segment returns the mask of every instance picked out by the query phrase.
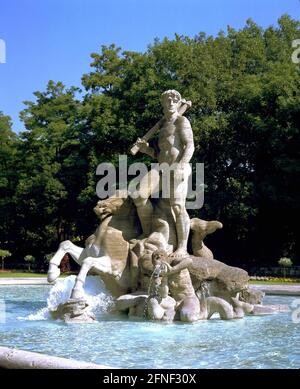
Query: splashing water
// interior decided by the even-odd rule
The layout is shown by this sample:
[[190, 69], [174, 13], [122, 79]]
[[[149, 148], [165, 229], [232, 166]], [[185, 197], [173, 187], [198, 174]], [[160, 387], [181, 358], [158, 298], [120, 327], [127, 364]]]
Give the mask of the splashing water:
[[[40, 309], [36, 312], [29, 315], [24, 319], [31, 321], [38, 320], [46, 320], [51, 319], [50, 311], [55, 310], [59, 304], [64, 303], [69, 299], [77, 277], [73, 275], [62, 279], [58, 279], [55, 284], [51, 288], [47, 300], [47, 307]], [[104, 313], [108, 311], [113, 304], [113, 298], [107, 291], [101, 279], [97, 276], [88, 276], [84, 287], [86, 300], [89, 305], [87, 309], [95, 313]]]
[[[159, 289], [160, 282], [157, 282], [160, 275], [161, 271], [165, 269], [165, 268], [164, 264], [160, 264], [156, 265], [151, 275], [148, 288], [148, 297], [145, 301], [143, 316], [145, 320], [146, 319], [148, 315], [148, 305], [149, 299], [155, 297], [160, 303], [162, 299]], [[153, 317], [150, 319], [154, 319]]]
[[201, 291], [205, 297], [210, 297], [210, 292], [209, 288], [208, 283], [204, 281], [203, 283], [202, 281], [201, 287]]

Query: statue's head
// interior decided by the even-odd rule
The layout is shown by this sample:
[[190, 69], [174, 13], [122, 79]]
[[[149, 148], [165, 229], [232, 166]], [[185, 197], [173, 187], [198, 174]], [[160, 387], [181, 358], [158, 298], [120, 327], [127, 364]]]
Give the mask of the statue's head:
[[241, 291], [240, 294], [240, 300], [251, 304], [262, 304], [265, 294], [264, 292], [254, 288], [248, 287], [247, 288]]
[[117, 193], [117, 194], [107, 199], [98, 201], [97, 205], [94, 207], [94, 211], [98, 217], [102, 220], [103, 220], [107, 217], [115, 214], [120, 212], [124, 207], [123, 207], [126, 201], [128, 201], [128, 198], [120, 195], [120, 193]]
[[181, 96], [179, 92], [175, 90], [166, 90], [168, 91], [163, 92], [161, 96], [161, 103], [163, 107], [164, 113], [168, 115], [178, 112], [179, 107], [181, 103]]
[[159, 249], [152, 253], [152, 263], [154, 266], [159, 265], [164, 261], [166, 261], [168, 257], [167, 251]]

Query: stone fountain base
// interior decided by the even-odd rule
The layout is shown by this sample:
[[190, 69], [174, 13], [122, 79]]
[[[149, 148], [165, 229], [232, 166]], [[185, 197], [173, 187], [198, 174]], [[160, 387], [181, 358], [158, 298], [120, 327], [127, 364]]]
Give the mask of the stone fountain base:
[[83, 299], [69, 299], [68, 301], [59, 305], [55, 310], [51, 311], [51, 315], [53, 319], [57, 320], [58, 319], [62, 320], [67, 323], [94, 323], [96, 320], [95, 315], [89, 311], [88, 307], [88, 303]]

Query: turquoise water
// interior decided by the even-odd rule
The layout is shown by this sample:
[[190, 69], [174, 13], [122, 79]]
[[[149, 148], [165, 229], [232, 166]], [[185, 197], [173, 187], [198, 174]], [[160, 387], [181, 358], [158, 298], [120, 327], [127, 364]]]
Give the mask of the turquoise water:
[[[50, 286], [0, 286], [0, 302], [5, 300], [6, 318], [0, 317], [0, 345], [65, 357], [123, 368], [300, 368], [300, 324], [294, 324], [291, 319], [291, 313], [283, 313], [267, 316], [256, 317], [248, 316], [242, 320], [224, 321], [217, 319], [190, 324], [167, 324], [139, 321], [131, 321], [124, 317], [110, 315], [101, 309], [97, 311], [98, 323], [81, 325], [77, 324], [69, 325], [48, 319], [37, 313], [44, 311]], [[270, 296], [265, 298], [265, 303], [274, 304], [291, 304], [294, 298]]]

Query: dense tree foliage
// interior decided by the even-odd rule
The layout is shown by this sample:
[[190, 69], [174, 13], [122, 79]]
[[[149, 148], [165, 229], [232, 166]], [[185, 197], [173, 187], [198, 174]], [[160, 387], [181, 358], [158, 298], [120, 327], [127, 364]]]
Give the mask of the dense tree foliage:
[[[92, 208], [97, 199], [95, 191], [97, 179], [95, 173], [97, 164], [103, 161], [117, 163], [119, 154], [126, 154], [137, 137], [142, 135], [161, 117], [160, 95], [164, 90], [172, 88], [179, 90], [183, 97], [192, 100], [193, 106], [187, 114], [192, 124], [196, 148], [192, 161], [205, 163], [205, 203], [203, 209], [191, 212], [192, 216], [223, 221], [224, 229], [211, 237], [209, 243], [219, 259], [235, 264], [256, 263], [275, 265], [281, 256], [290, 256], [296, 265], [300, 247], [296, 245], [297, 221], [300, 200], [298, 186], [299, 177], [300, 71], [298, 66], [291, 61], [292, 40], [300, 37], [300, 23], [284, 15], [278, 22], [278, 26], [262, 29], [249, 19], [242, 30], [228, 29], [227, 33], [221, 32], [215, 37], [200, 33], [194, 38], [176, 35], [174, 39], [155, 40], [145, 53], [123, 51], [114, 45], [102, 47], [99, 53], [92, 53], [91, 72], [82, 76], [82, 91], [76, 87], [68, 89], [60, 82], [50, 81], [45, 92], [35, 92], [35, 101], [26, 103], [26, 107], [20, 114], [27, 130], [17, 135], [12, 132], [10, 119], [0, 113], [0, 190], [1, 194], [0, 231], [0, 246], [11, 250], [15, 259], [31, 252], [41, 264], [45, 255], [54, 250], [60, 241], [67, 238], [81, 240], [89, 234], [97, 221], [92, 212]], [[135, 158], [128, 155], [129, 162], [135, 160], [151, 161], [139, 153]]]

